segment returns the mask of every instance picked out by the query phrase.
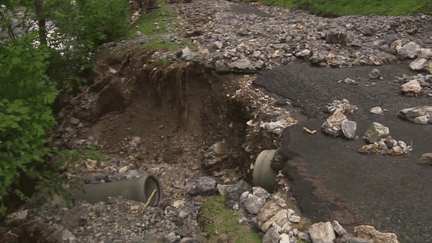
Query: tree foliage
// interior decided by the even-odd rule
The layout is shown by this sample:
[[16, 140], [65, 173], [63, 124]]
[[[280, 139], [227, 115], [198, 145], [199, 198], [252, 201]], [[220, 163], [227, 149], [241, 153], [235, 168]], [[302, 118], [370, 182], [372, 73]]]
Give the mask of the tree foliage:
[[[45, 105], [53, 103], [58, 94], [54, 85], [44, 73], [48, 66], [49, 50], [45, 47], [33, 48], [32, 42], [36, 36], [35, 32], [9, 41], [6, 45], [0, 46], [0, 161], [0, 198], [13, 194], [18, 195], [22, 200], [27, 198], [18, 186], [23, 179], [45, 182], [55, 178], [47, 168], [48, 165], [43, 158], [49, 152], [50, 148], [42, 148], [46, 141], [43, 135], [52, 128], [56, 123], [50, 108]], [[6, 209], [2, 202], [0, 209], [0, 213], [4, 213]]]
[[[63, 185], [66, 181], [59, 173], [59, 168], [65, 165], [64, 159], [54, 162], [47, 158], [59, 157], [62, 152], [55, 148], [46, 147], [45, 133], [49, 132], [56, 123], [49, 105], [54, 102], [59, 92], [70, 92], [88, 81], [76, 75], [84, 68], [92, 66], [92, 53], [101, 43], [121, 37], [128, 26], [128, 4], [126, 0], [77, 0], [75, 5], [69, 0], [4, 0], [0, 10], [1, 27], [8, 31], [10, 40], [3, 42], [0, 46], [0, 202], [0, 219], [7, 211], [8, 203], [13, 199], [27, 200], [30, 195], [23, 186], [37, 185], [49, 192], [56, 192], [65, 198], [67, 205], [71, 195], [63, 190]], [[47, 45], [40, 45], [34, 48], [33, 41], [38, 39], [38, 32], [29, 30], [28, 21], [29, 17], [39, 20], [52, 20], [58, 28], [52, 35]], [[23, 35], [19, 37], [14, 35], [14, 26], [25, 30]], [[19, 5], [25, 5], [25, 14], [22, 18], [17, 14]], [[17, 26], [12, 25], [12, 18], [21, 20]], [[33, 15], [36, 9], [38, 4], [37, 16]], [[61, 51], [55, 50], [62, 46]]]

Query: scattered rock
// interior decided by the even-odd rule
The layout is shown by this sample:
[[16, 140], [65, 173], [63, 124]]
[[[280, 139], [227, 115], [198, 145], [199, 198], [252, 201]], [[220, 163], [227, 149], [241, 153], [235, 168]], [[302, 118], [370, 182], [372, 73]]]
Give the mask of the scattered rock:
[[310, 226], [309, 230], [309, 234], [311, 238], [313, 243], [333, 243], [336, 238], [332, 225], [330, 222], [319, 222], [321, 223], [316, 223]]
[[354, 231], [356, 235], [356, 237], [372, 242], [377, 243], [399, 243], [398, 239], [397, 241], [397, 236], [393, 233], [383, 233], [376, 230], [373, 226], [366, 225], [362, 225], [354, 228]]
[[368, 75], [370, 79], [379, 79], [380, 77], [380, 71], [376, 68], [375, 68], [368, 74], [370, 75]]
[[346, 41], [346, 29], [342, 28], [343, 27], [339, 27], [337, 28], [331, 29], [326, 36], [326, 43], [333, 44], [338, 44], [345, 43]]
[[432, 165], [432, 153], [426, 153], [422, 155], [417, 163], [423, 165]]
[[409, 66], [412, 69], [410, 70], [418, 71], [422, 70], [427, 66], [425, 65], [429, 62], [424, 58], [417, 58], [417, 59], [410, 63]]
[[357, 128], [357, 123], [354, 121], [350, 121], [346, 120], [342, 122], [341, 125], [342, 132], [345, 137], [349, 139], [354, 139], [355, 137], [355, 132]]
[[279, 234], [278, 230], [280, 229], [280, 228], [274, 225], [271, 225], [273, 226], [269, 228], [263, 237], [262, 242], [263, 243], [279, 243], [282, 238]]
[[80, 121], [79, 119], [71, 117], [73, 118], [70, 119], [70, 123], [73, 125], [78, 125]]
[[403, 119], [406, 120], [416, 123], [421, 124], [432, 124], [431, 120], [432, 114], [432, 106], [424, 106], [420, 107], [406, 108], [398, 112], [398, 116]]
[[189, 185], [189, 194], [194, 195], [199, 194], [206, 195], [210, 195], [215, 193], [217, 182], [215, 178], [208, 176], [204, 176], [206, 177], [201, 177], [195, 180], [191, 180], [186, 183]]
[[405, 59], [407, 58], [414, 59], [419, 52], [421, 47], [417, 44], [414, 42], [409, 42], [400, 48], [398, 52], [400, 60], [401, 59]]
[[373, 143], [377, 142], [382, 138], [386, 137], [390, 133], [389, 128], [377, 122], [373, 122], [372, 126], [366, 131], [363, 138], [367, 140], [369, 143]]
[[226, 194], [225, 197], [225, 206], [226, 206], [231, 209], [235, 210], [239, 210], [239, 204], [241, 195], [246, 191], [251, 192], [252, 192], [252, 187], [246, 182], [242, 180], [236, 184], [228, 189]]
[[347, 119], [343, 112], [343, 109], [339, 108], [337, 109], [336, 109], [332, 116], [330, 116], [322, 126], [323, 132], [334, 137], [336, 137], [340, 135], [341, 128], [341, 124], [345, 121], [347, 121]]
[[407, 83], [402, 85], [401, 88], [401, 92], [407, 95], [418, 95], [420, 93], [421, 89], [421, 87], [418, 81], [416, 80], [412, 80], [408, 82]]
[[370, 113], [373, 114], [379, 115], [384, 113], [383, 112], [383, 111], [381, 107], [374, 107], [370, 109]]
[[229, 64], [228, 66], [231, 68], [241, 69], [242, 70], [246, 69], [250, 69], [251, 63], [250, 59], [244, 58]]

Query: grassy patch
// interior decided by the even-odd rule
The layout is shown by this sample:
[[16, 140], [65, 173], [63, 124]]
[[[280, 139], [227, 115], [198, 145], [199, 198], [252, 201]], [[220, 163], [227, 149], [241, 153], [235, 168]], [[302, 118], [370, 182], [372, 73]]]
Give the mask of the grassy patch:
[[130, 26], [130, 29], [127, 34], [127, 38], [134, 38], [136, 33], [138, 30], [144, 35], [149, 36], [153, 36], [159, 34], [169, 34], [175, 32], [179, 22], [177, 18], [177, 13], [173, 7], [172, 7], [163, 0], [157, 0], [156, 3], [159, 7], [149, 12], [141, 15], [141, 16], [135, 23]]
[[[259, 0], [259, 2], [264, 4], [266, 5], [275, 6], [279, 6], [291, 9], [295, 7], [296, 5], [293, 0]], [[243, 2], [256, 2], [256, 0], [243, 0]]]
[[[367, 15], [371, 14], [386, 15], [409, 15], [421, 12], [422, 13], [430, 15], [432, 14], [432, 2], [429, 0], [358, 0], [355, 1], [351, 0], [259, 0], [262, 4], [281, 6], [289, 8], [298, 8], [306, 10], [314, 14], [331, 16], [354, 15]], [[244, 0], [245, 2], [252, 0]]]
[[180, 42], [171, 41], [167, 41], [160, 39], [155, 39], [145, 44], [142, 45], [145, 47], [154, 50], [158, 50], [162, 49], [172, 51], [172, 50], [176, 50], [188, 46], [191, 50], [194, 49], [193, 45], [190, 39], [186, 39]]
[[208, 197], [206, 200], [200, 207], [198, 215], [198, 221], [204, 232], [208, 232], [209, 237], [206, 242], [225, 242], [251, 243], [255, 242], [260, 243], [261, 239], [257, 232], [254, 231], [246, 226], [242, 225], [237, 222], [237, 218], [239, 217], [239, 213], [224, 206], [225, 196], [221, 195]]

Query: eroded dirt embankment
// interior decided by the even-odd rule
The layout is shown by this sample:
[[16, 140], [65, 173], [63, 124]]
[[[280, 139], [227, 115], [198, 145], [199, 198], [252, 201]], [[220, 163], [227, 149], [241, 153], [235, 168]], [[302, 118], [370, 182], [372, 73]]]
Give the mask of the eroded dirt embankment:
[[[259, 126], [263, 121], [272, 122], [275, 118], [284, 119], [287, 125], [295, 122], [286, 111], [273, 106], [275, 101], [252, 88], [252, 77], [246, 76], [238, 77], [230, 75], [215, 76], [207, 69], [191, 62], [161, 62], [161, 60], [151, 60], [152, 51], [135, 47], [128, 49], [117, 55], [111, 54], [102, 54], [98, 59], [98, 76], [92, 85], [85, 90], [83, 94], [71, 101], [70, 112], [63, 111], [64, 115], [60, 119], [57, 111], [59, 123], [54, 136], [49, 139], [50, 143], [72, 148], [79, 147], [76, 141], [83, 141], [97, 144], [100, 151], [110, 155], [104, 166], [114, 163], [122, 156], [126, 159], [125, 164], [130, 164], [137, 168], [150, 168], [152, 164], [165, 164], [171, 166], [184, 167], [180, 177], [184, 179], [203, 174], [217, 176], [224, 183], [236, 182], [240, 177], [251, 183], [250, 166], [261, 151], [265, 149], [277, 149], [280, 145], [279, 135], [267, 131]], [[160, 171], [156, 173], [167, 184], [164, 195], [177, 195], [184, 198], [188, 196], [183, 188], [169, 187], [175, 177], [167, 172]], [[226, 148], [217, 162], [204, 164], [204, 156], [208, 148], [218, 142], [223, 142]], [[61, 103], [61, 96], [56, 106], [68, 106]], [[135, 148], [130, 147], [130, 143], [135, 143]], [[176, 183], [185, 184], [185, 180]]]

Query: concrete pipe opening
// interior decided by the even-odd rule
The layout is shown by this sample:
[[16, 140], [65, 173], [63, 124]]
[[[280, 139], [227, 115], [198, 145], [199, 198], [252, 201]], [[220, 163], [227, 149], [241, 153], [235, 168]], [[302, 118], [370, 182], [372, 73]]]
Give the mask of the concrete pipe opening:
[[263, 150], [258, 156], [255, 162], [253, 172], [253, 183], [255, 186], [259, 186], [265, 189], [269, 192], [273, 192], [274, 188], [275, 188], [276, 182], [275, 182], [277, 174], [271, 167], [271, 162], [276, 152], [276, 150]]

